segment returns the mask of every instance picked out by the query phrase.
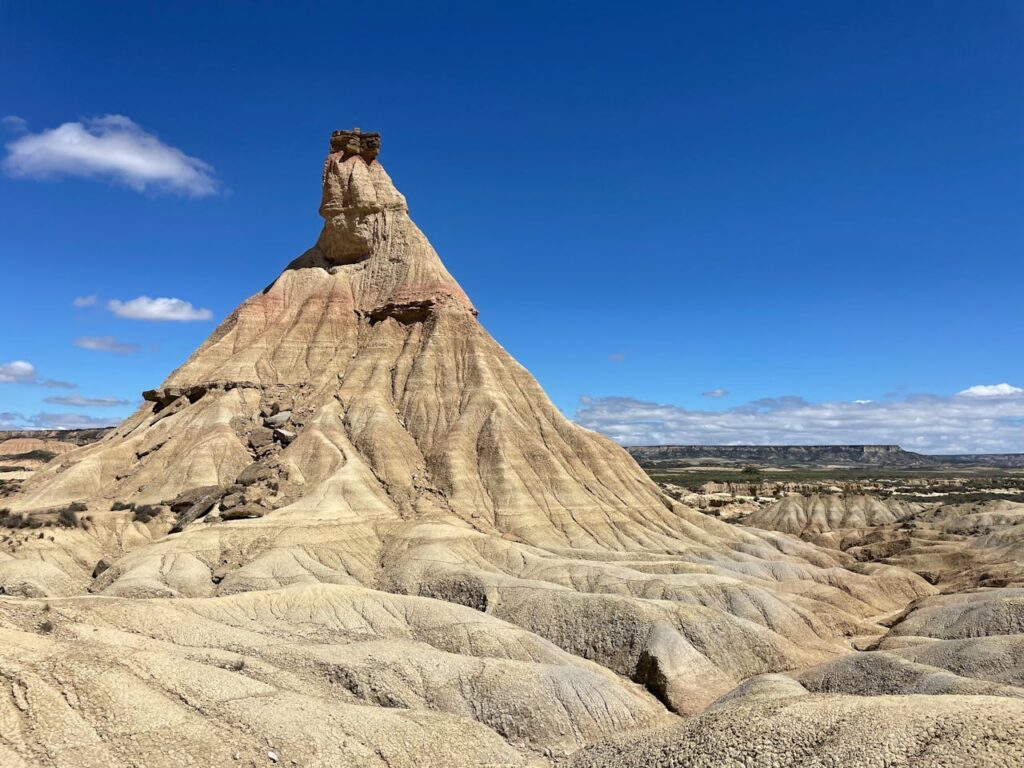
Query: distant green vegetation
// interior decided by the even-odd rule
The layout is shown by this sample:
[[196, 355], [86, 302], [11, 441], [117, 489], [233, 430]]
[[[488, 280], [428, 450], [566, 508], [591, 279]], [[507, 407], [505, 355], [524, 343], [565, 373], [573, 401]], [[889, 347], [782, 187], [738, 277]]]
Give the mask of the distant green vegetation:
[[650, 468], [644, 468], [655, 482], [673, 483], [685, 487], [696, 489], [706, 482], [730, 483], [769, 482], [838, 482], [873, 481], [889, 478], [921, 476], [919, 474], [904, 474], [893, 472], [884, 472], [874, 469], [819, 469], [797, 468], [790, 470], [767, 468], [758, 469], [753, 473], [722, 468], [697, 470]]
[[82, 523], [77, 513], [87, 511], [87, 506], [80, 502], [73, 502], [61, 508], [44, 510], [50, 517], [13, 512], [6, 508], [0, 508], [0, 527], [16, 529], [21, 528], [39, 528], [47, 526], [57, 526], [69, 528], [79, 527]]
[[943, 504], [972, 504], [995, 500], [1003, 500], [1019, 502], [1024, 502], [1024, 495], [1019, 494], [989, 491], [969, 491], [963, 492], [950, 493], [940, 498], [926, 495], [908, 495], [901, 493], [899, 499], [907, 501], [927, 504], [939, 501]]
[[[995, 487], [1024, 490], [1024, 471], [1003, 469], [960, 471], [953, 469], [926, 470], [922, 469], [851, 468], [799, 468], [785, 469], [747, 466], [741, 469], [720, 467], [696, 469], [681, 467], [668, 468], [647, 466], [645, 470], [655, 482], [669, 483], [693, 490], [699, 490], [702, 485], [709, 482], [742, 484], [757, 483], [820, 483], [840, 486], [884, 483], [901, 496], [928, 501], [928, 493], [967, 494], [990, 493], [993, 497], [1022, 499], [1019, 495], [1007, 494], [991, 490]], [[913, 482], [928, 481], [926, 488]]]
[[57, 456], [57, 454], [46, 450], [39, 449], [17, 454], [0, 455], [0, 461], [49, 461]]

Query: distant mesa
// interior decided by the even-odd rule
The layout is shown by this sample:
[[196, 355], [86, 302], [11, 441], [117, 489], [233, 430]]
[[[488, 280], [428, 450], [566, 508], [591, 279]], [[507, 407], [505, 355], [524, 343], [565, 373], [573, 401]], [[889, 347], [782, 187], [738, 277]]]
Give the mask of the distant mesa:
[[711, 461], [725, 464], [744, 463], [768, 465], [813, 467], [830, 466], [912, 468], [961, 466], [1024, 467], [1024, 454], [984, 454], [928, 455], [905, 450], [897, 445], [654, 445], [627, 447], [628, 452], [641, 464], [649, 466], [661, 466], [677, 462]]

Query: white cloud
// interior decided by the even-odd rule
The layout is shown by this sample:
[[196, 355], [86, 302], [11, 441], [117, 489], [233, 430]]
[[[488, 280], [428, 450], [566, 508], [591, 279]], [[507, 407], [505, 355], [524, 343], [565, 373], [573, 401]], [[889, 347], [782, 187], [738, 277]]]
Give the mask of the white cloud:
[[115, 425], [119, 420], [115, 417], [95, 417], [83, 414], [42, 412], [31, 415], [26, 415], [14, 412], [1, 412], [0, 417], [0, 429], [81, 429], [106, 427]]
[[74, 345], [84, 349], [96, 351], [111, 352], [115, 352], [121, 354], [132, 354], [136, 352], [141, 348], [140, 345], [119, 342], [115, 337], [109, 336], [101, 337], [80, 337], [74, 340]]
[[110, 311], [119, 317], [124, 318], [157, 321], [198, 321], [211, 319], [213, 315], [211, 310], [195, 308], [191, 303], [175, 298], [151, 298], [147, 296], [142, 296], [126, 302], [115, 300], [109, 301], [107, 305]]
[[0, 382], [9, 383], [35, 383], [36, 379], [36, 371], [35, 366], [26, 361], [15, 360], [8, 363], [0, 364]]
[[7, 144], [8, 153], [3, 166], [9, 174], [16, 177], [47, 178], [64, 176], [107, 177], [138, 191], [161, 190], [197, 196], [211, 195], [217, 191], [217, 183], [210, 165], [160, 141], [155, 135], [148, 133], [130, 119], [120, 115], [108, 115], [63, 124], [53, 129], [24, 135]]
[[44, 402], [52, 404], [76, 407], [116, 407], [130, 405], [130, 401], [116, 398], [92, 398], [80, 396], [57, 396], [44, 398]]
[[9, 131], [17, 133], [26, 132], [28, 124], [25, 119], [15, 115], [7, 115], [0, 119], [0, 123]]
[[608, 355], [608, 361], [618, 363], [626, 361], [626, 355], [622, 353], [612, 353]]
[[39, 379], [35, 366], [27, 361], [16, 360], [6, 363], [0, 363], [0, 383], [13, 383], [30, 384], [56, 388], [75, 388], [76, 385], [68, 382], [50, 379]]
[[1024, 394], [1024, 388], [1013, 386], [1007, 383], [1003, 383], [992, 385], [974, 385], [956, 394], [965, 397], [998, 397], [1015, 396]]
[[603, 432], [624, 445], [680, 444], [898, 444], [907, 449], [927, 453], [977, 453], [1024, 452], [1024, 391], [1019, 390], [1000, 397], [977, 397], [918, 395], [896, 400], [869, 402], [808, 402], [798, 397], [767, 398], [721, 411], [696, 410], [621, 397], [583, 398], [575, 419], [584, 426]]
[[98, 301], [98, 297], [95, 295], [88, 295], [90, 296], [75, 297], [71, 305], [76, 308], [85, 308], [95, 306]]
[[720, 398], [728, 395], [729, 393], [727, 389], [719, 387], [708, 391], [702, 392], [702, 396], [712, 398]]

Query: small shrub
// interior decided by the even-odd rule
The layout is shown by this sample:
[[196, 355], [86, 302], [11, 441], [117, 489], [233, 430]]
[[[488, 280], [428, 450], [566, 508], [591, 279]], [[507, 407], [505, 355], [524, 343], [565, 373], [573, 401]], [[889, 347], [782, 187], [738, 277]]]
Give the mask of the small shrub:
[[57, 524], [63, 527], [70, 528], [75, 528], [79, 527], [79, 520], [73, 505], [71, 505], [60, 510], [58, 516]]
[[13, 513], [8, 509], [0, 509], [0, 526], [15, 529], [24, 527], [26, 523], [25, 517], [18, 513]]
[[45, 634], [49, 634], [53, 632], [55, 628], [54, 624], [50, 621], [46, 620], [39, 625], [39, 631]]
[[147, 523], [160, 514], [161, 510], [160, 506], [156, 505], [141, 505], [134, 507], [132, 520], [143, 523]]
[[21, 480], [6, 480], [0, 479], [0, 497], [6, 497], [14, 494], [21, 488]]
[[132, 502], [115, 501], [111, 506], [111, 511], [116, 511], [133, 510], [135, 506]]

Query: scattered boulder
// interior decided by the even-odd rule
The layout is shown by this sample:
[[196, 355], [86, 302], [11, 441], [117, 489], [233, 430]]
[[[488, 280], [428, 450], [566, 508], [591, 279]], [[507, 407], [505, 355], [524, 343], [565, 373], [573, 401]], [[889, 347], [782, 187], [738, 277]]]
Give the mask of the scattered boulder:
[[238, 483], [244, 485], [250, 485], [259, 482], [271, 480], [275, 478], [276, 474], [270, 465], [262, 461], [256, 461], [244, 470], [237, 478]]
[[282, 427], [288, 423], [292, 416], [292, 412], [289, 410], [284, 410], [264, 418], [264, 425], [271, 428], [277, 428]]
[[184, 491], [172, 500], [164, 503], [174, 512], [177, 513], [187, 509], [211, 495], [216, 493], [221, 490], [220, 486], [201, 486]]
[[271, 428], [260, 426], [252, 428], [249, 438], [249, 442], [252, 447], [257, 449], [272, 444], [275, 438], [275, 432]]
[[252, 503], [247, 503], [242, 505], [226, 509], [221, 510], [220, 514], [221, 520], [226, 520], [247, 519], [263, 517], [269, 510], [259, 505]]
[[175, 533], [184, 529], [187, 525], [201, 517], [211, 510], [224, 494], [225, 489], [219, 486], [207, 486], [183, 492], [170, 505], [173, 511], [177, 512], [177, 519], [170, 532]]
[[243, 493], [235, 492], [237, 493], [231, 493], [225, 496], [221, 500], [221, 505], [222, 509], [230, 509], [239, 506], [244, 503], [245, 499]]

